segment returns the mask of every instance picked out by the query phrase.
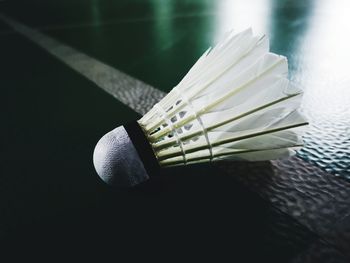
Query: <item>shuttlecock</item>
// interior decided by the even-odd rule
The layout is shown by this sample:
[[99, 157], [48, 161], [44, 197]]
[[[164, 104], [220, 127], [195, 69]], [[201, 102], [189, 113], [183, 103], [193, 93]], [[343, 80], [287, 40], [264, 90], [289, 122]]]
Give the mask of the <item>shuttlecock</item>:
[[288, 79], [288, 64], [286, 58], [269, 52], [269, 43], [267, 37], [254, 36], [250, 28], [237, 34], [230, 32], [213, 48], [206, 51], [177, 86], [139, 120], [127, 125], [118, 127], [101, 138], [95, 149], [94, 156], [95, 167], [100, 177], [109, 184], [121, 186], [132, 186], [147, 180], [160, 167], [223, 160], [242, 160], [253, 161], [274, 159], [293, 155], [296, 148], [303, 146], [299, 128], [307, 123], [298, 110], [302, 95], [301, 91], [292, 85]]

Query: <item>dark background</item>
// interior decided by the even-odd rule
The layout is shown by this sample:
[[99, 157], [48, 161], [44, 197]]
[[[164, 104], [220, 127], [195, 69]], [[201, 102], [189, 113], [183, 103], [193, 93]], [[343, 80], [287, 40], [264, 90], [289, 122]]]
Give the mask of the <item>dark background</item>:
[[204, 165], [164, 170], [161, 177], [135, 189], [127, 190], [112, 189], [100, 181], [94, 171], [92, 157], [94, 145], [105, 132], [128, 121], [139, 118], [138, 114], [74, 71], [0, 20], [0, 69], [1, 105], [0, 232], [4, 250], [15, 248], [14, 256], [26, 256], [22, 249], [27, 247], [31, 254], [42, 255], [46, 252], [51, 256], [74, 254], [89, 257], [94, 251], [120, 261], [122, 255], [132, 258], [142, 256], [146, 260], [157, 258], [166, 262], [175, 258], [181, 261], [211, 259], [221, 262], [224, 258], [238, 262], [345, 262], [349, 261], [350, 235], [350, 96], [349, 60], [350, 4], [345, 1], [279, 1], [275, 0], [237, 1], [164, 1], [160, 0], [130, 1], [95, 0], [33, 1], [0, 0], [0, 12], [161, 90], [167, 92], [177, 83], [207, 47], [214, 44], [224, 32], [233, 28], [238, 30], [252, 26], [255, 33], [265, 33], [269, 36], [272, 51], [287, 56], [290, 68], [290, 78], [306, 91], [301, 109], [311, 123], [304, 137], [306, 146], [295, 157], [285, 160], [257, 163], [231, 163]]

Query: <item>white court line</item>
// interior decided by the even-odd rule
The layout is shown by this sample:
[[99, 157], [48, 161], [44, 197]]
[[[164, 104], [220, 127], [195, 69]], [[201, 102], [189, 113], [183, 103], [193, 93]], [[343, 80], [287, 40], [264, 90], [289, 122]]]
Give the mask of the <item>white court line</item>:
[[22, 24], [6, 16], [0, 14], [0, 18], [16, 31], [38, 45], [64, 63], [88, 79], [126, 105], [135, 111], [143, 115], [157, 102], [165, 95], [165, 93], [147, 84], [124, 73], [112, 67], [70, 47], [40, 32]]

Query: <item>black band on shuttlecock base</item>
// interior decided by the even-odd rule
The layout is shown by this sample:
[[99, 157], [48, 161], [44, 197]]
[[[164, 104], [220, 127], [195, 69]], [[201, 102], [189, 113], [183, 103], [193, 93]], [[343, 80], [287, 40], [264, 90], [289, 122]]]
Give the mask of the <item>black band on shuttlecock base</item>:
[[159, 174], [160, 167], [156, 157], [150, 144], [146, 136], [137, 121], [134, 121], [124, 125], [124, 127], [130, 138], [140, 158], [141, 159], [145, 169], [150, 177]]

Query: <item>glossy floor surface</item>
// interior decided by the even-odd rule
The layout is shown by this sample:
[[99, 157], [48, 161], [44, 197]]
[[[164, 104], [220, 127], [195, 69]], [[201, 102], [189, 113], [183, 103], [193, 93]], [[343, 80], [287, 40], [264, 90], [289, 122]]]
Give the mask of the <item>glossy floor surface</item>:
[[[88, 1], [5, 1], [0, 1], [0, 13], [7, 16], [0, 21], [0, 85], [4, 95], [3, 148], [0, 188], [2, 222], [0, 230], [8, 243], [35, 240], [36, 235], [43, 240], [78, 243], [90, 239], [113, 239], [115, 243], [130, 243], [137, 248], [148, 247], [147, 237], [151, 236], [159, 241], [155, 243], [171, 254], [181, 255], [186, 252], [204, 258], [212, 254], [233, 257], [241, 253], [253, 261], [258, 258], [279, 262], [329, 262], [327, 257], [346, 263], [347, 249], [350, 245], [349, 223], [350, 177], [350, 78], [347, 71], [350, 65], [350, 16], [350, 4], [345, 1], [287, 1], [267, 0], [245, 1], [165, 1], [159, 0], [137, 1], [92, 0]], [[272, 51], [285, 55], [289, 60], [290, 78], [305, 91], [302, 109], [311, 124], [305, 135], [305, 147], [293, 159], [268, 163], [202, 166], [166, 171], [166, 178], [132, 191], [117, 191], [107, 188], [96, 176], [91, 162], [93, 148], [99, 137], [108, 130], [139, 117], [134, 111], [102, 90], [99, 84], [84, 77], [18, 32], [5, 19], [11, 18], [85, 54], [165, 92], [173, 87], [208, 46], [213, 45], [225, 31], [234, 28], [238, 30], [250, 27], [257, 33], [269, 35]], [[321, 260], [315, 252], [325, 251]], [[133, 237], [146, 245], [134, 244]], [[123, 251], [125, 244], [115, 251]]]

